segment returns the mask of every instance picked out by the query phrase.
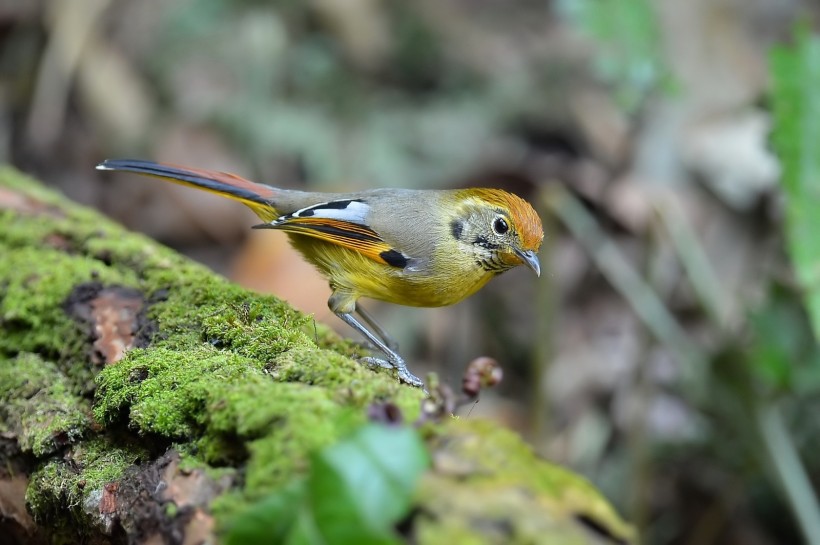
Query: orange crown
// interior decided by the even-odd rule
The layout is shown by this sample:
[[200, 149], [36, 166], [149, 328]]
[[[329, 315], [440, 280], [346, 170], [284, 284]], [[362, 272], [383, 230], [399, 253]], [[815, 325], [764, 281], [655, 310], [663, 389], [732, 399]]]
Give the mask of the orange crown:
[[490, 188], [475, 188], [467, 190], [470, 196], [478, 198], [508, 212], [510, 220], [514, 223], [514, 227], [522, 242], [522, 249], [536, 251], [540, 248], [543, 238], [543, 229], [541, 221], [534, 209], [528, 202], [516, 195], [503, 190]]

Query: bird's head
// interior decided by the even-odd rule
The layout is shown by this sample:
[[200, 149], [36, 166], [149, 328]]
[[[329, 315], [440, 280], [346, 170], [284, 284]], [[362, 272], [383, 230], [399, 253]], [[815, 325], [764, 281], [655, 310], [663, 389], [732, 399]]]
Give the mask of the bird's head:
[[540, 218], [530, 204], [517, 196], [499, 189], [469, 189], [458, 192], [458, 214], [450, 222], [450, 233], [468, 252], [472, 253], [477, 263], [487, 271], [499, 273], [519, 265], [526, 265], [540, 276], [540, 266], [537, 255], [543, 239], [543, 230]]

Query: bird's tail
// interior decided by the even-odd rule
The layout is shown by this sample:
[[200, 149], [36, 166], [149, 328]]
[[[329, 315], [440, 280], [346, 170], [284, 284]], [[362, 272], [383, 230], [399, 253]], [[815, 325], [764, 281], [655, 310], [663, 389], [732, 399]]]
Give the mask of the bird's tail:
[[268, 222], [274, 219], [279, 215], [275, 209], [274, 200], [278, 190], [269, 186], [253, 182], [232, 174], [142, 160], [120, 159], [108, 159], [96, 166], [97, 170], [123, 171], [146, 175], [205, 190], [239, 201], [251, 208], [262, 220]]

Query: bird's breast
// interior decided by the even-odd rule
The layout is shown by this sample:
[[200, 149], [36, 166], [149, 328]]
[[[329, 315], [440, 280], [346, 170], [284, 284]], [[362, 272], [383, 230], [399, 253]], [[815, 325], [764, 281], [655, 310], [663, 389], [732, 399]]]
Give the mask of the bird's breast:
[[366, 297], [406, 306], [429, 307], [445, 306], [457, 303], [476, 292], [496, 274], [486, 270], [474, 259], [456, 254], [430, 256], [426, 259], [414, 260], [415, 266], [403, 268], [378, 262], [352, 250], [314, 238], [291, 235], [291, 244], [327, 278], [334, 288], [347, 290], [361, 297]]

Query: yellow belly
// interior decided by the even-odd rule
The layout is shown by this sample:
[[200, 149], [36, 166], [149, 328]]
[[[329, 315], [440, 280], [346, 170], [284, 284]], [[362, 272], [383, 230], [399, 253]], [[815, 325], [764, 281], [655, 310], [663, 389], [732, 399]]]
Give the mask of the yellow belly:
[[420, 271], [409, 271], [377, 262], [352, 250], [314, 238], [295, 235], [290, 235], [292, 245], [328, 279], [333, 289], [348, 292], [355, 297], [366, 297], [406, 306], [435, 307], [454, 304], [473, 294], [486, 284], [495, 274], [484, 270], [469, 258], [460, 260], [451, 255], [441, 257]]

